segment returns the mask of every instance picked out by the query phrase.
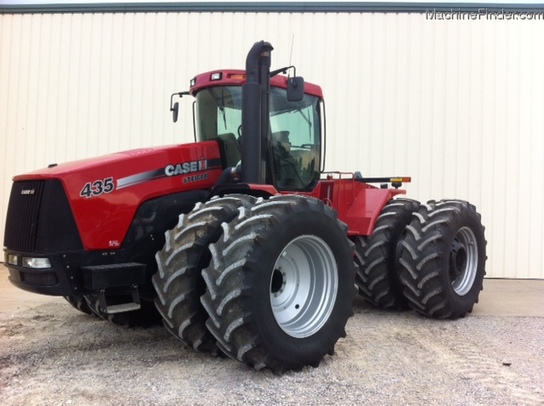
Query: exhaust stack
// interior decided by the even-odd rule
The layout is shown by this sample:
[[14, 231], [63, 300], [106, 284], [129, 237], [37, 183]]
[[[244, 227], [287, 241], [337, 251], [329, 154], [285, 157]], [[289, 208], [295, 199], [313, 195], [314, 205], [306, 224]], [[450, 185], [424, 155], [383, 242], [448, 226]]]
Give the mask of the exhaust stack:
[[270, 80], [271, 52], [273, 48], [271, 44], [263, 40], [254, 44], [246, 57], [246, 82], [242, 87], [242, 158], [241, 181], [245, 183], [266, 184], [265, 153], [268, 144], [269, 122], [269, 104]]

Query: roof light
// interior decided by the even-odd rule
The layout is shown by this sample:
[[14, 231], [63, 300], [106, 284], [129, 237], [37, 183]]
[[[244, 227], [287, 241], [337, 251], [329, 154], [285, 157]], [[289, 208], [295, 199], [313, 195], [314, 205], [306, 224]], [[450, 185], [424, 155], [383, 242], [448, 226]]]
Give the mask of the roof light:
[[190, 87], [194, 87], [196, 84], [196, 78], [192, 78], [194, 79], [191, 79], [190, 83]]
[[241, 80], [245, 80], [246, 79], [246, 75], [244, 74], [230, 74], [228, 77], [231, 79]]
[[210, 77], [210, 80], [213, 81], [221, 80], [222, 78], [222, 73], [220, 72], [215, 72], [217, 73], [212, 73]]

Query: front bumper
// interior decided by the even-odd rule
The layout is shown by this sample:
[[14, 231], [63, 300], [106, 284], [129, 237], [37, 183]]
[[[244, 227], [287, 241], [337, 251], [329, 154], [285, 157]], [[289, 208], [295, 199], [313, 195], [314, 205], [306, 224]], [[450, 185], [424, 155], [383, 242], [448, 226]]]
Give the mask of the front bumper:
[[[90, 294], [107, 289], [116, 289], [120, 290], [146, 284], [146, 264], [131, 262], [110, 263], [102, 264], [98, 261], [91, 261], [93, 265], [81, 266], [81, 256], [76, 254], [60, 254], [44, 256], [40, 256], [19, 252], [5, 250], [5, 264], [9, 272], [9, 281], [17, 287], [23, 290], [34, 293], [57, 296], [68, 296]], [[24, 258], [37, 258], [37, 261], [25, 261]], [[34, 265], [39, 267], [32, 268], [28, 265]], [[51, 267], [43, 267], [49, 263]]]
[[[58, 255], [38, 256], [26, 253], [9, 251], [6, 250], [4, 263], [9, 272], [9, 281], [18, 288], [34, 293], [59, 296], [70, 296], [78, 293], [81, 288], [81, 278], [76, 278], [75, 273], [70, 271], [70, 265], [66, 266], [62, 260], [62, 256]], [[27, 266], [23, 266], [23, 258], [33, 258], [46, 259], [50, 262], [50, 267], [44, 267], [44, 261], [38, 261], [41, 267], [36, 268]]]

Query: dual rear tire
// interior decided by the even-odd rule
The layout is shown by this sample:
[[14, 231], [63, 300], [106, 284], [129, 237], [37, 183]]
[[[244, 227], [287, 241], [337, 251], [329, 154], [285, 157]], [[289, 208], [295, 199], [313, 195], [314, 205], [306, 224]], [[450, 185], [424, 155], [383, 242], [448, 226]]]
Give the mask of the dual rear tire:
[[404, 288], [403, 292], [411, 308], [420, 313], [435, 318], [457, 319], [472, 311], [474, 304], [478, 302], [479, 293], [483, 288], [483, 279], [485, 275], [486, 243], [481, 217], [473, 205], [465, 201], [455, 200], [446, 200], [438, 202], [430, 201], [414, 213], [412, 221], [406, 228], [401, 238], [399, 246], [399, 276]]
[[397, 259], [398, 255], [397, 249], [400, 238], [405, 229], [411, 222], [413, 213], [419, 209], [420, 203], [414, 200], [398, 198], [388, 202], [381, 212], [378, 218], [372, 234], [368, 236], [357, 236], [352, 238], [355, 244], [355, 260], [358, 266], [356, 281], [359, 296], [376, 307], [384, 309], [404, 309], [408, 307], [408, 301], [402, 293], [403, 287], [398, 275]]
[[390, 201], [384, 208], [377, 221], [373, 234], [368, 237], [355, 237], [356, 253], [355, 257], [359, 267], [356, 279], [359, 294], [362, 298], [380, 308], [387, 309], [411, 308], [421, 314], [435, 318], [457, 319], [472, 311], [474, 304], [478, 302], [479, 294], [483, 287], [483, 279], [485, 275], [486, 241], [480, 215], [469, 202], [458, 200], [431, 201], [424, 205], [408, 199], [401, 198]]

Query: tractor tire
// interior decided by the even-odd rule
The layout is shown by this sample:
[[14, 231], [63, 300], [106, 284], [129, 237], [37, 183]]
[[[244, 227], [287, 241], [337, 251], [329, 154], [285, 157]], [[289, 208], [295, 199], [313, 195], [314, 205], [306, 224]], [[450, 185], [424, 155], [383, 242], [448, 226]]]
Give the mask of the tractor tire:
[[485, 274], [486, 250], [486, 242], [480, 214], [476, 211], [475, 207], [467, 202], [458, 200], [445, 200], [438, 202], [431, 201], [426, 205], [422, 205], [418, 211], [414, 213], [412, 221], [406, 228], [399, 245], [399, 272], [401, 281], [404, 287], [404, 293], [413, 309], [426, 316], [443, 319], [457, 319], [472, 311], [474, 304], [478, 302], [479, 294], [483, 287], [483, 279]]
[[[141, 300], [141, 309], [132, 311], [110, 314], [107, 313], [101, 308], [98, 295], [84, 295], [85, 299], [88, 306], [93, 313], [101, 318], [118, 326], [127, 328], [138, 327], [148, 327], [157, 324], [160, 320], [160, 316], [155, 308], [153, 302]], [[130, 296], [108, 296], [107, 301], [112, 304], [126, 302], [124, 301], [130, 300]]]
[[210, 246], [212, 261], [203, 273], [207, 289], [201, 300], [210, 317], [206, 324], [209, 330], [216, 338], [220, 349], [230, 357], [258, 370], [268, 368], [278, 375], [287, 370], [298, 370], [308, 365], [317, 367], [325, 354], [334, 354], [334, 347], [339, 338], [346, 336], [345, 326], [352, 313], [352, 303], [355, 292], [354, 279], [353, 245], [347, 237], [347, 226], [338, 220], [336, 212], [316, 199], [290, 195], [272, 197], [267, 200], [259, 199], [251, 209], [241, 208], [238, 216], [228, 223], [223, 224], [223, 237]]
[[64, 299], [77, 310], [88, 315], [95, 315], [95, 314], [89, 306], [86, 301], [83, 295], [74, 295], [70, 296], [64, 296]]
[[379, 308], [386, 309], [408, 309], [408, 301], [402, 293], [403, 288], [397, 273], [397, 248], [400, 237], [405, 228], [411, 221], [412, 213], [418, 210], [420, 203], [414, 200], [399, 198], [390, 201], [383, 209], [379, 216], [372, 234], [366, 237], [358, 236], [352, 239], [355, 244], [355, 261], [359, 268], [356, 275], [356, 283], [360, 297]]
[[214, 336], [209, 333], [205, 323], [208, 317], [199, 299], [205, 293], [205, 284], [201, 274], [202, 269], [209, 265], [211, 256], [208, 245], [217, 241], [223, 232], [221, 224], [234, 218], [238, 213], [238, 207], [254, 204], [255, 198], [243, 195], [227, 195], [226, 197], [213, 199], [205, 203], [198, 203], [190, 213], [180, 215], [178, 225], [165, 233], [166, 241], [164, 248], [155, 255], [158, 266], [158, 272], [153, 276], [152, 281], [157, 293], [155, 304], [162, 317], [164, 325], [169, 332], [188, 346], [197, 350], [215, 355], [219, 353]]

